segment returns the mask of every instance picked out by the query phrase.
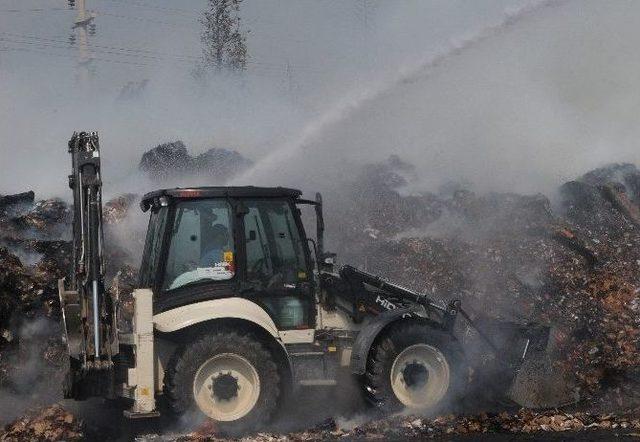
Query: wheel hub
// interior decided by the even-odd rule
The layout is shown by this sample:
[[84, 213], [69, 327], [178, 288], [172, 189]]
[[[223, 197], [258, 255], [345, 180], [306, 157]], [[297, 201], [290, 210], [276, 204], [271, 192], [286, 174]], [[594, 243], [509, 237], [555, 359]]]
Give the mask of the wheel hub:
[[212, 419], [223, 422], [229, 422], [238, 420], [250, 413], [257, 404], [261, 388], [260, 381], [257, 371], [251, 362], [242, 356], [232, 353], [222, 353], [214, 356], [202, 364], [195, 374], [193, 385], [193, 393], [196, 404], [203, 413]]
[[427, 383], [429, 378], [429, 372], [427, 367], [420, 362], [415, 360], [405, 365], [402, 371], [402, 377], [403, 381], [408, 388], [416, 389], [420, 389], [424, 387]]
[[238, 383], [238, 379], [231, 374], [231, 372], [223, 374], [219, 374], [214, 377], [211, 387], [212, 392], [214, 399], [225, 400], [229, 400], [238, 395], [239, 386]]
[[415, 344], [406, 348], [396, 356], [391, 368], [390, 375], [391, 387], [396, 397], [405, 407], [426, 409], [437, 405], [444, 397], [449, 387], [450, 379], [450, 368], [444, 355], [436, 348], [427, 344]]

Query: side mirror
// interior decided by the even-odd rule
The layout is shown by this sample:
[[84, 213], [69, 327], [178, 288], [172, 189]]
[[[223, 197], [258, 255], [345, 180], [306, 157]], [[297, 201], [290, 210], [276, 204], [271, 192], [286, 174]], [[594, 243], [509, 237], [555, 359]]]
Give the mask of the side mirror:
[[256, 231], [254, 230], [250, 230], [249, 232], [249, 236], [247, 240], [248, 242], [251, 241], [255, 241], [257, 237]]

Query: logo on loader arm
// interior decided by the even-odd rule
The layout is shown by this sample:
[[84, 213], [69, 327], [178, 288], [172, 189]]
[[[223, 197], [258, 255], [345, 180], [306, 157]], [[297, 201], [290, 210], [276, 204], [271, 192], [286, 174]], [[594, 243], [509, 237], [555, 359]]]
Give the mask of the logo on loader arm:
[[387, 299], [384, 298], [379, 295], [376, 298], [375, 302], [388, 310], [394, 310], [398, 308], [396, 305]]

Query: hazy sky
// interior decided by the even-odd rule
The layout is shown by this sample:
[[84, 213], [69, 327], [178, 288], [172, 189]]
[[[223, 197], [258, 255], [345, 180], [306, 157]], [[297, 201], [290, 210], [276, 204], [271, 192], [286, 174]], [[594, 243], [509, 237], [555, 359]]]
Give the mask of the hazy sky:
[[[361, 67], [369, 66], [373, 69], [390, 68], [415, 50], [422, 52], [431, 50], [451, 38], [497, 17], [507, 8], [526, 3], [522, 1], [488, 0], [478, 2], [447, 0], [434, 1], [422, 0], [377, 1], [373, 0], [244, 0], [241, 13], [244, 29], [250, 31], [248, 42], [250, 58], [249, 71], [277, 83], [287, 81], [287, 63], [294, 81], [325, 83], [349, 72], [354, 76], [367, 79]], [[207, 4], [205, 0], [170, 1], [166, 0], [87, 0], [87, 9], [96, 12], [97, 35], [90, 40], [94, 46], [97, 70], [96, 87], [117, 87], [128, 81], [154, 77], [162, 66], [168, 64], [185, 67], [179, 57], [198, 57], [200, 53], [199, 37], [201, 29], [198, 19]], [[76, 12], [68, 9], [65, 0], [0, 0], [0, 23], [2, 47], [16, 50], [2, 53], [2, 69], [18, 72], [25, 69], [52, 70], [52, 80], [72, 76], [76, 49], [64, 44], [72, 33], [71, 28]], [[138, 58], [126, 49], [145, 49], [153, 52]], [[162, 57], [162, 61], [145, 57]], [[136, 66], [130, 63], [144, 64], [148, 66]]]
[[[250, 57], [247, 72], [242, 78], [217, 78], [205, 90], [194, 84], [190, 72], [200, 52], [198, 17], [206, 6], [206, 1], [130, 0], [87, 0], [88, 9], [96, 12], [97, 35], [90, 40], [95, 74], [85, 88], [77, 83], [78, 49], [67, 44], [75, 15], [62, 0], [0, 0], [0, 194], [34, 187], [44, 195], [64, 194], [68, 162], [65, 144], [73, 130], [100, 130], [106, 180], [113, 192], [149, 185], [138, 180], [134, 169], [142, 152], [165, 140], [182, 139], [196, 152], [214, 146], [234, 148], [258, 162], [258, 169], [243, 178], [247, 183], [321, 187], [323, 183], [349, 173], [353, 166], [397, 153], [416, 164], [424, 187], [431, 187], [446, 179], [469, 179], [490, 190], [547, 191], [560, 181], [607, 161], [637, 161], [639, 56], [637, 49], [640, 2], [567, 1], [289, 0], [244, 0], [241, 11]], [[123, 101], [116, 99], [124, 83], [146, 79], [151, 81], [141, 98]], [[521, 14], [523, 7], [541, 5], [531, 14]]]

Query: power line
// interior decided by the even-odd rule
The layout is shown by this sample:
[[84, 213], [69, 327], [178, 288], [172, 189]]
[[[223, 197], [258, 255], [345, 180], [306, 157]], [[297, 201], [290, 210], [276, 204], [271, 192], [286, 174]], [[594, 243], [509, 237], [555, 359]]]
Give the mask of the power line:
[[[153, 60], [162, 61], [168, 59], [173, 59], [179, 61], [194, 62], [200, 60], [200, 57], [194, 54], [172, 54], [150, 49], [140, 48], [132, 48], [111, 46], [89, 43], [88, 45], [94, 52], [112, 55], [117, 55], [127, 57], [138, 57]], [[60, 39], [41, 37], [32, 35], [4, 32], [0, 32], [0, 35], [4, 35], [22, 39], [35, 40], [35, 42], [21, 41], [12, 40], [10, 42], [18, 44], [39, 45], [62, 49], [73, 50], [73, 48], [67, 46], [68, 42]], [[286, 63], [282, 64], [255, 60], [248, 60], [247, 64], [255, 67], [259, 67], [265, 70], [277, 71], [286, 74], [288, 64], [290, 69], [301, 70], [311, 73], [320, 74], [325, 72], [324, 70], [309, 66]], [[8, 39], [0, 37], [0, 40], [10, 41]]]
[[[65, 54], [53, 53], [49, 51], [31, 48], [13, 47], [3, 46], [5, 47], [0, 47], [0, 52], [22, 52], [48, 55], [60, 58], [64, 58], [68, 59], [77, 60], [77, 56]], [[154, 67], [154, 64], [140, 63], [113, 59], [100, 57], [92, 57], [92, 61], [112, 63], [137, 67]], [[282, 74], [281, 72], [263, 68], [264, 67], [258, 67], [257, 69], [253, 69], [248, 73], [251, 75], [255, 75], [265, 77], [280, 78]]]
[[69, 11], [69, 9], [68, 8], [56, 7], [50, 7], [48, 8], [41, 8], [19, 9], [8, 9], [0, 10], [0, 13], [15, 13], [36, 12], [60, 11]]
[[[95, 50], [95, 52], [100, 52], [125, 56], [134, 56], [153, 59], [162, 60], [166, 58], [174, 58], [181, 61], [195, 61], [199, 60], [199, 56], [184, 54], [181, 55], [164, 53], [159, 51], [141, 48], [131, 48], [110, 46], [88, 43], [87, 46]], [[0, 35], [6, 35], [11, 37], [32, 40], [37, 42], [52, 43], [56, 43], [63, 46], [57, 46], [62, 49], [73, 49], [67, 46], [68, 42], [64, 40], [41, 37], [29, 35], [4, 32], [0, 32]], [[26, 44], [36, 44], [29, 42], [22, 42]], [[14, 41], [14, 43], [22, 43], [20, 42]], [[150, 55], [140, 55], [140, 53], [145, 54]], [[153, 57], [154, 53], [158, 57]]]
[[[2, 47], [0, 51], [7, 52], [30, 52], [48, 55], [58, 57], [68, 58], [76, 60], [78, 58], [72, 55], [52, 53], [47, 51], [29, 48], [20, 48]], [[100, 58], [92, 57], [92, 60], [104, 62], [113, 63], [123, 64], [137, 66], [152, 66], [147, 64], [124, 61], [105, 58]]]
[[183, 30], [185, 26], [175, 23], [150, 19], [139, 17], [131, 17], [119, 14], [115, 14], [103, 11], [94, 11], [101, 16], [106, 16], [126, 20], [138, 21], [150, 23], [163, 25], [169, 27]]
[[[200, 56], [193, 54], [171, 54], [155, 50], [140, 48], [131, 48], [100, 45], [87, 42], [86, 46], [98, 52], [114, 55], [127, 56], [133, 56], [136, 54], [149, 54], [148, 56], [136, 55], [135, 56], [155, 60], [163, 60], [167, 58], [172, 58], [181, 61], [196, 61], [200, 59]], [[287, 63], [271, 63], [262, 61], [248, 60], [247, 64], [257, 67], [261, 67], [265, 69], [276, 70], [286, 75], [288, 69], [302, 70], [311, 73], [320, 74], [325, 71], [312, 66], [296, 65], [291, 65], [287, 68]], [[174, 22], [163, 21], [139, 17], [132, 17], [120, 14], [116, 14], [103, 11], [95, 11], [100, 15], [125, 20], [139, 21], [167, 26], [182, 30], [183, 26]], [[136, 1], [116, 0], [98, 0], [100, 1], [139, 7], [142, 8], [179, 13], [187, 13], [194, 12], [184, 9], [162, 7], [143, 2]], [[15, 34], [4, 32], [0, 32], [0, 34], [9, 35], [16, 37], [65, 44], [69, 43], [66, 41], [57, 40], [21, 34]], [[37, 8], [18, 10], [19, 9], [5, 11], [27, 12], [30, 11], [69, 10], [65, 8], [57, 8]], [[299, 40], [300, 44], [305, 41]]]
[[[64, 56], [72, 58], [78, 58], [73, 56], [68, 56], [65, 54], [59, 54], [40, 50], [37, 48], [48, 48], [74, 51], [73, 48], [59, 44], [54, 41], [53, 43], [43, 42], [34, 42], [17, 40], [0, 37], [0, 42], [4, 42], [8, 44], [19, 45], [28, 45], [30, 49], [20, 47], [11, 49], [20, 50], [27, 50], [31, 52], [36, 52], [57, 56]], [[271, 64], [255, 63], [252, 69], [265, 74], [281, 75], [286, 72], [286, 66]], [[119, 52], [98, 50], [93, 52], [100, 54], [123, 56], [132, 56], [138, 58], [144, 58], [150, 60], [162, 61], [164, 58], [150, 56], [131, 54], [123, 54]], [[141, 66], [154, 66], [154, 64], [127, 60], [107, 59], [100, 57], [91, 57], [91, 60], [102, 61], [106, 61], [125, 64]], [[175, 60], [176, 62], [182, 60]]]
[[[53, 53], [44, 49], [17, 47], [11, 47], [5, 46], [0, 48], [0, 52], [22, 52], [27, 53], [42, 54], [60, 58], [64, 58], [73, 60], [77, 60], [79, 58], [73, 55], [67, 54]], [[279, 69], [275, 69], [259, 65], [257, 65], [249, 71], [249, 75], [256, 75], [261, 77], [280, 78], [282, 77], [283, 71]], [[153, 67], [156, 65], [152, 64], [99, 57], [91, 57], [92, 61], [109, 63], [132, 66], [135, 67]], [[49, 47], [47, 44], [43, 47]], [[8, 42], [6, 43], [13, 44], [12, 42]]]
[[[47, 48], [67, 50], [75, 51], [75, 49], [71, 47], [66, 46], [62, 46], [58, 44], [47, 43], [43, 42], [32, 42], [13, 40], [0, 37], [0, 41], [7, 43], [25, 45]], [[112, 55], [116, 55], [120, 56], [125, 55], [117, 52], [111, 51], [93, 51], [98, 53]], [[149, 58], [151, 57], [146, 56], [136, 55], [136, 57]], [[88, 56], [89, 59], [93, 59], [94, 57]]]
[[192, 15], [197, 12], [191, 10], [176, 8], [170, 8], [158, 6], [143, 2], [135, 1], [113, 0], [98, 0], [101, 1], [105, 1], [118, 4], [152, 10], [177, 13], [179, 14]]

